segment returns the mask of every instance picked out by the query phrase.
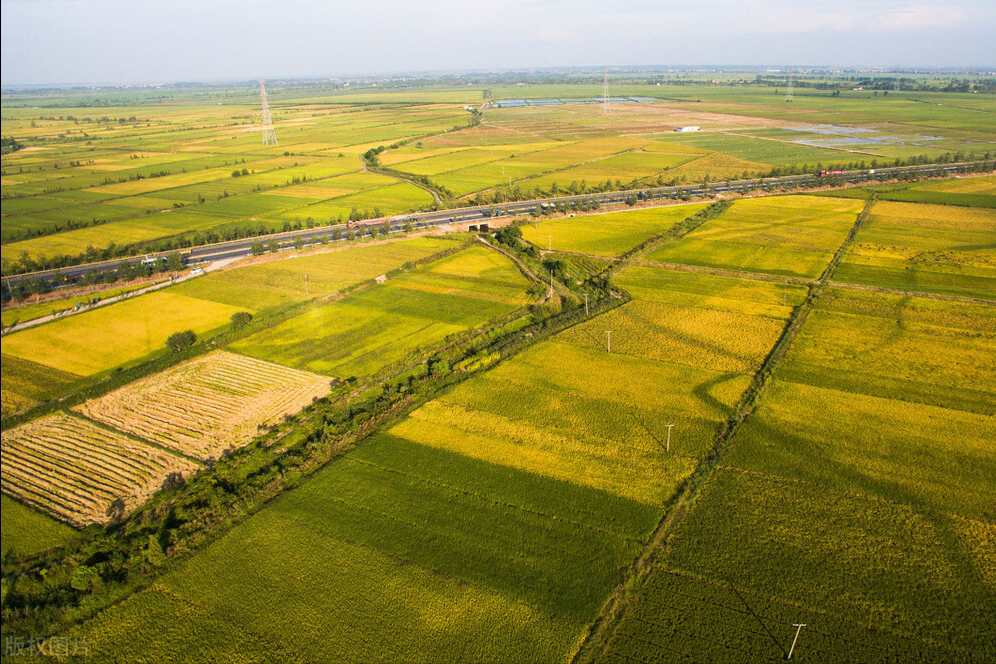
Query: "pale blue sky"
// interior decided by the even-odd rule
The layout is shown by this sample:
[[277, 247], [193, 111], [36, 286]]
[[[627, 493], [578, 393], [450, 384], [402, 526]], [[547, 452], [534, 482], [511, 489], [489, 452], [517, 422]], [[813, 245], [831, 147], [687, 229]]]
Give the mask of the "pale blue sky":
[[729, 0], [602, 0], [426, 0], [422, 1], [216, 0], [1, 0], [0, 47], [3, 85], [54, 83], [143, 83], [284, 77], [318, 77], [425, 70], [498, 69], [568, 66], [738, 64], [748, 65], [933, 66], [996, 66], [996, 2], [989, 0], [779, 0], [752, 2]]

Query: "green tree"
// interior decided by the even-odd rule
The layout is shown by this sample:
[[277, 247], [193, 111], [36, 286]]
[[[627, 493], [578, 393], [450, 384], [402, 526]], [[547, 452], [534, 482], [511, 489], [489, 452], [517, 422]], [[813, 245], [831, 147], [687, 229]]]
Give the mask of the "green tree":
[[251, 248], [251, 252], [253, 256], [259, 256], [266, 252], [263, 243], [258, 239], [252, 242]]
[[178, 272], [184, 268], [184, 261], [180, 254], [176, 252], [172, 252], [166, 259], [167, 271], [174, 272]]
[[146, 545], [143, 552], [146, 560], [152, 567], [160, 567], [166, 564], [167, 558], [157, 536], [150, 534]]
[[[27, 287], [31, 295], [39, 296], [47, 290], [47, 285], [44, 279], [40, 277], [36, 277], [27, 282]], [[88, 277], [94, 282], [96, 281], [96, 274], [94, 271], [86, 272], [85, 278]]]
[[237, 312], [231, 315], [230, 322], [231, 328], [236, 331], [243, 329], [252, 321], [252, 315], [247, 312]]
[[81, 591], [87, 591], [99, 583], [100, 579], [98, 572], [92, 567], [85, 565], [80, 565], [73, 572], [71, 583], [72, 588]]
[[181, 332], [177, 332], [169, 336], [166, 343], [169, 349], [174, 352], [179, 352], [193, 345], [196, 341], [196, 334], [191, 330], [186, 330]]

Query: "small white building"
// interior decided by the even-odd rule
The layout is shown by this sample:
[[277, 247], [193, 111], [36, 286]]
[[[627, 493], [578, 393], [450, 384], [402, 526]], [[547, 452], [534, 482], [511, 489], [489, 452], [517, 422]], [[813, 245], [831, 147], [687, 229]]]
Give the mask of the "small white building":
[[674, 128], [674, 132], [682, 133], [691, 132], [695, 132], [700, 130], [700, 126], [679, 126]]

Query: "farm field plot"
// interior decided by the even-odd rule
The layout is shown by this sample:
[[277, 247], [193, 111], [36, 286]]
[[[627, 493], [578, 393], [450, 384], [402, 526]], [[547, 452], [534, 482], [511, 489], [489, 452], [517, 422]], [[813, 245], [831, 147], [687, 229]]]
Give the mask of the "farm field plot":
[[[710, 444], [719, 422], [727, 416], [748, 381], [741, 376], [592, 350], [559, 341], [559, 337], [530, 349], [485, 375], [464, 383], [443, 397], [420, 408], [390, 433], [417, 443], [604, 492], [651, 508], [662, 503], [677, 484], [693, 470], [697, 459]], [[652, 527], [652, 518], [645, 515], [642, 519], [620, 516], [621, 521], [634, 521], [630, 531], [643, 537]], [[664, 452], [667, 423], [674, 423], [682, 438], [669, 455]]]
[[182, 295], [175, 291], [164, 290], [123, 301], [4, 336], [3, 354], [39, 363], [51, 368], [78, 376], [89, 376], [124, 364], [164, 349], [166, 340], [171, 333], [188, 329], [200, 334], [227, 324], [232, 314], [241, 310], [233, 306]]
[[[428, 569], [328, 533], [320, 519], [280, 511], [256, 516], [152, 589], [136, 595], [71, 632], [87, 640], [92, 652], [112, 658], [154, 658], [160, 662], [211, 661], [297, 661], [432, 662], [462, 658], [500, 660], [513, 653], [550, 662], [568, 656], [582, 627], [486, 587]], [[177, 636], [189, 645], [180, 654], [174, 649]], [[323, 495], [308, 497], [319, 506], [330, 501]], [[133, 629], [142, 639], [120, 638]]]
[[776, 140], [748, 135], [744, 133], [704, 132], [695, 136], [686, 135], [659, 139], [666, 143], [672, 142], [684, 145], [716, 151], [740, 159], [761, 164], [777, 166], [807, 162], [829, 164], [839, 161], [852, 161], [855, 155], [846, 151], [827, 148], [803, 145], [787, 140]]
[[[784, 328], [789, 311], [788, 307], [766, 310], [765, 315], [745, 314], [734, 310], [674, 304], [657, 300], [633, 300], [593, 320], [573, 327], [559, 337], [564, 341], [594, 350], [606, 348], [611, 343], [612, 352], [647, 359], [671, 362], [693, 367], [731, 373], [752, 373], [758, 369]], [[646, 283], [654, 277], [645, 273], [631, 273], [631, 281]]]
[[87, 420], [69, 414], [59, 413], [2, 432], [2, 492], [57, 518], [77, 526], [108, 522], [113, 501], [122, 499], [127, 513], [160, 488], [168, 474], [178, 472], [185, 475], [198, 467], [192, 461], [136, 441], [120, 433], [102, 428]]
[[5, 417], [27, 409], [39, 401], [56, 397], [75, 383], [79, 382], [82, 377], [5, 353], [0, 356], [0, 383], [2, 394], [2, 416]]
[[555, 219], [522, 226], [523, 238], [542, 249], [583, 253], [598, 256], [618, 256], [646, 239], [662, 233], [704, 208], [706, 204], [689, 204], [620, 212]]
[[996, 296], [996, 210], [950, 206], [881, 201], [875, 203], [865, 225], [858, 234], [853, 245], [834, 276], [838, 281], [993, 300]]
[[54, 548], [71, 541], [75, 538], [76, 532], [66, 525], [15, 501], [5, 494], [0, 497], [0, 519], [2, 523], [2, 544], [0, 548], [4, 557], [11, 555], [28, 555]]
[[654, 662], [671, 659], [708, 657], [723, 661], [784, 659], [795, 632], [794, 623], [805, 623], [793, 656], [801, 661], [985, 661], [991, 658], [992, 615], [985, 615], [993, 582], [980, 579], [976, 571], [988, 565], [979, 543], [993, 537], [992, 527], [944, 515], [930, 515], [902, 505], [765, 474], [720, 469], [715, 472], [689, 519], [682, 524], [663, 563], [655, 568], [601, 662]]
[[[582, 164], [639, 148], [648, 143], [645, 139], [626, 137], [617, 137], [610, 139], [602, 138], [570, 142], [547, 149], [521, 154], [460, 169], [437, 174], [432, 179], [460, 196], [497, 185], [507, 184], [509, 178], [516, 182], [538, 175]], [[525, 186], [532, 185], [526, 181]]]
[[796, 383], [783, 379], [775, 382], [754, 416], [743, 425], [725, 462], [732, 466], [793, 477], [817, 484], [913, 505], [990, 523], [996, 518], [996, 487], [991, 480], [996, 476], [996, 462], [990, 441], [996, 418], [987, 415]]
[[791, 315], [791, 308], [802, 302], [809, 290], [804, 286], [793, 285], [708, 274], [677, 271], [639, 265], [628, 267], [616, 275], [614, 282], [628, 292], [637, 300], [720, 311], [785, 320]]
[[705, 155], [676, 166], [665, 172], [665, 179], [669, 181], [677, 180], [681, 182], [704, 182], [707, 178], [711, 182], [722, 180], [741, 179], [745, 176], [750, 177], [761, 176], [768, 172], [767, 165], [718, 152]]
[[676, 167], [695, 159], [695, 155], [676, 154], [661, 152], [653, 152], [635, 151], [596, 160], [581, 166], [570, 168], [529, 180], [522, 184], [526, 187], [538, 187], [543, 190], [550, 190], [554, 182], [562, 192], [566, 190], [572, 185], [584, 182], [589, 185], [599, 185], [607, 181], [628, 185], [634, 181], [643, 181], [656, 184], [655, 178], [659, 175], [669, 179], [668, 169]]
[[413, 274], [405, 274], [386, 284], [379, 284], [333, 303], [316, 307], [277, 326], [260, 332], [232, 345], [232, 350], [270, 361], [343, 378], [371, 374], [421, 348], [436, 344], [451, 334], [475, 327], [510, 312], [528, 301], [524, 293], [529, 283], [507, 260], [483, 248], [475, 247]]
[[440, 173], [452, 171], [499, 159], [506, 159], [517, 153], [522, 154], [526, 149], [508, 146], [486, 148], [467, 148], [456, 151], [452, 151], [419, 159], [403, 161], [394, 166], [399, 170], [419, 175], [434, 175]]
[[395, 214], [401, 212], [421, 209], [432, 204], [434, 199], [429, 192], [408, 182], [400, 182], [390, 185], [349, 194], [313, 204], [292, 209], [271, 216], [278, 219], [297, 220], [313, 219], [323, 221], [342, 220], [348, 218], [353, 209], [365, 212], [374, 217]]
[[423, 269], [401, 275], [391, 283], [395, 287], [441, 294], [453, 295], [517, 306], [528, 304], [531, 300], [524, 291], [527, 285], [522, 274], [513, 264], [500, 254], [479, 246], [474, 246], [455, 255], [444, 258]]
[[298, 411], [330, 391], [329, 381], [324, 377], [221, 351], [216, 351], [131, 383], [115, 391], [85, 403], [75, 409], [89, 418], [197, 460], [212, 460], [226, 450], [241, 447], [250, 441], [260, 429]]
[[736, 201], [724, 214], [707, 222], [677, 242], [665, 245], [647, 255], [648, 260], [710, 266], [756, 272], [815, 278], [820, 275], [853, 226], [863, 204], [859, 201], [802, 196], [780, 196]]
[[873, 631], [846, 618], [838, 617], [829, 625], [822, 613], [734, 588], [724, 581], [707, 580], [691, 574], [675, 571], [655, 571], [630, 615], [619, 626], [614, 646], [598, 661], [610, 664], [669, 661], [776, 661], [785, 658], [796, 631], [795, 623], [807, 624], [800, 638], [801, 645], [792, 655], [800, 661], [833, 663], [845, 656], [865, 662], [926, 661], [950, 659], [952, 652], [922, 642], [879, 630]]
[[907, 660], [986, 661], [996, 655], [990, 635], [996, 624], [988, 608], [996, 588], [994, 569], [996, 462], [992, 453], [995, 356], [993, 307], [832, 288], [819, 298], [754, 413], [739, 428], [729, 448], [614, 637], [605, 661], [651, 661], [708, 651], [721, 660], [758, 652], [783, 659], [798, 622], [807, 623], [794, 656], [807, 661], [903, 661]]
[[219, 271], [174, 287], [174, 292], [186, 296], [253, 311], [332, 294], [348, 286], [370, 279], [398, 268], [410, 261], [416, 261], [456, 246], [454, 238], [438, 237], [422, 237], [382, 243], [352, 246], [333, 251], [319, 252], [281, 260], [270, 261]]
[[956, 409], [992, 416], [996, 411], [996, 307], [967, 304], [831, 288], [818, 302], [789, 350], [779, 374], [783, 379], [815, 386]]
[[917, 183], [909, 187], [891, 191], [886, 189], [879, 194], [880, 198], [887, 200], [934, 204], [958, 205], [972, 207], [996, 208], [996, 176], [981, 176], [931, 182]]
[[118, 205], [99, 203], [69, 205], [53, 209], [14, 215], [7, 212], [8, 206], [4, 204], [4, 216], [2, 220], [3, 239], [5, 243], [18, 238], [26, 232], [60, 227], [64, 228], [69, 223], [99, 223], [111, 221], [135, 215], [136, 210]]

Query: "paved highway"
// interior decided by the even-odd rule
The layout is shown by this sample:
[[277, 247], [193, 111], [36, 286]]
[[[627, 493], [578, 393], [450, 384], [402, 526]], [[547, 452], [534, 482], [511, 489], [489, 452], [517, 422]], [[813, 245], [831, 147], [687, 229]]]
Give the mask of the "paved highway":
[[[620, 204], [635, 197], [642, 200], [704, 195], [708, 192], [718, 193], [737, 192], [752, 188], [765, 188], [778, 189], [818, 182], [822, 177], [811, 174], [717, 182], [708, 185], [696, 184], [648, 188], [635, 190], [583, 194], [515, 202], [499, 205], [458, 208], [432, 212], [416, 213], [360, 222], [359, 225], [378, 225], [389, 219], [396, 230], [409, 221], [417, 227], [427, 227], [450, 223], [486, 223], [492, 218], [531, 212], [542, 205], [547, 207], [594, 201], [602, 205]], [[316, 242], [322, 236], [331, 234], [335, 229], [346, 231], [346, 224], [338, 224], [200, 246], [191, 248], [185, 256], [187, 264], [207, 263], [249, 255], [256, 239], [265, 243], [275, 240], [285, 246], [298, 238], [306, 244]], [[949, 173], [988, 162], [963, 162], [951, 164], [879, 168], [872, 171], [867, 170], [849, 171], [827, 177], [827, 181], [853, 183], [881, 179], [890, 179], [898, 175], [941, 170]], [[92, 270], [106, 271], [125, 263], [139, 264], [143, 259], [164, 257], [175, 252], [161, 252], [156, 254], [91, 263], [54, 270], [48, 270], [4, 277], [9, 284], [16, 284], [28, 279], [39, 278], [50, 279], [58, 273], [73, 280]]]

